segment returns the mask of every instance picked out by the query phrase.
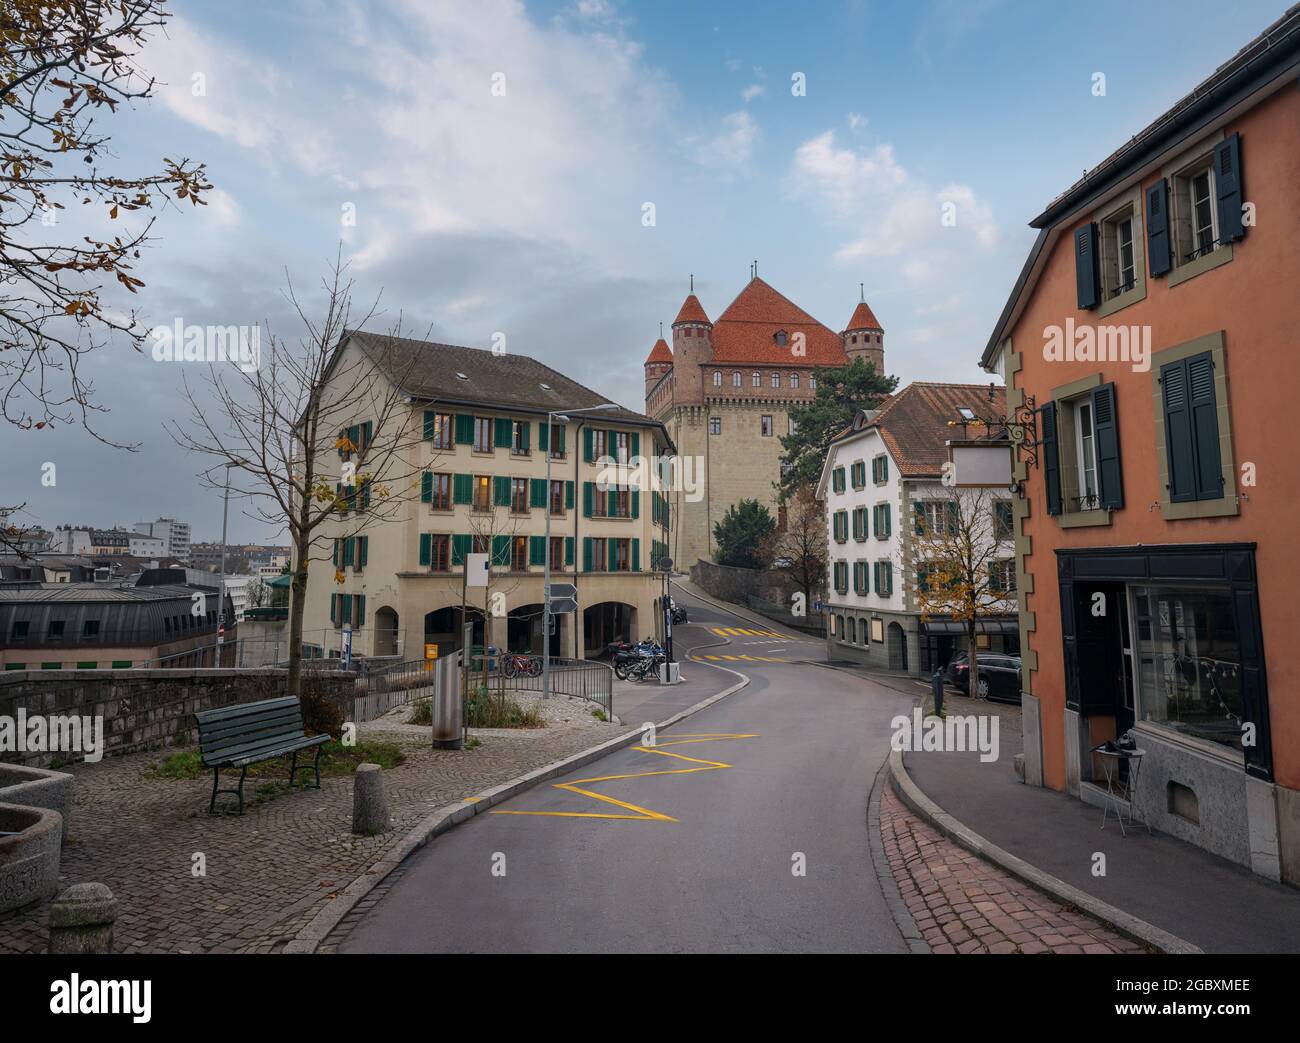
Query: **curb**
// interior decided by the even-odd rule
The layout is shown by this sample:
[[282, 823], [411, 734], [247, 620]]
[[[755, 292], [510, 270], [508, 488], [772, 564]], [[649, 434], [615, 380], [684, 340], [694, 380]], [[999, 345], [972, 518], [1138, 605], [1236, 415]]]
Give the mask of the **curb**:
[[[312, 954], [348, 913], [407, 858], [434, 838], [487, 809], [539, 784], [640, 741], [642, 732], [637, 729], [488, 789], [476, 796], [444, 806], [417, 823], [394, 850], [372, 865], [316, 914], [283, 949], [284, 954]], [[739, 682], [656, 724], [656, 729], [664, 729], [707, 708], [747, 686], [750, 680], [741, 673], [717, 667], [742, 678]]]
[[903, 899], [890, 867], [881, 836], [880, 801], [889, 767], [887, 763], [882, 765], [875, 777], [868, 804], [867, 825], [870, 852], [874, 870], [887, 907], [911, 954], [931, 954], [931, 949], [925, 941]]
[[1107, 903], [1035, 867], [977, 834], [944, 810], [921, 791], [907, 773], [901, 751], [891, 749], [888, 764], [891, 785], [898, 796], [908, 807], [949, 839], [1035, 888], [1059, 900], [1072, 905], [1131, 939], [1152, 947], [1165, 954], [1203, 954], [1199, 947]]

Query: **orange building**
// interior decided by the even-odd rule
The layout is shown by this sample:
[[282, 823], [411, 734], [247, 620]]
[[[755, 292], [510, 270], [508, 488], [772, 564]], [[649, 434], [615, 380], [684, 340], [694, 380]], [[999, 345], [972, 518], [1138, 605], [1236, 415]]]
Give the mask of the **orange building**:
[[1296, 7], [1052, 203], [1031, 224], [1039, 234], [981, 360], [1008, 384], [1008, 408], [1027, 424], [1017, 455], [1016, 534], [1022, 634], [1026, 780], [1100, 803], [1105, 769], [1120, 762], [1095, 748], [1128, 732], [1143, 756], [1125, 762], [1120, 792], [1151, 825], [1274, 878], [1300, 885], [1300, 663], [1289, 643], [1300, 633], [1300, 564], [1295, 539], [1300, 470], [1287, 426], [1300, 396], [1300, 370], [1294, 360], [1300, 305], [1300, 9]]

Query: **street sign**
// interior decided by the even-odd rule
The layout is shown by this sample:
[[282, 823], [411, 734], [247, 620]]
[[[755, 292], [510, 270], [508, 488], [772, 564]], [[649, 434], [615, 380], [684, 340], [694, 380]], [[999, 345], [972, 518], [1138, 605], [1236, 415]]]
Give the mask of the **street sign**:
[[341, 656], [344, 669], [350, 668], [352, 657], [352, 642], [353, 632], [350, 626], [345, 626], [342, 633], [342, 651]]
[[438, 658], [439, 652], [439, 645], [436, 643], [424, 643], [425, 670], [430, 671], [434, 668], [435, 662]]
[[576, 613], [577, 605], [577, 590], [575, 585], [571, 583], [551, 583], [547, 587], [546, 591], [549, 609], [551, 613], [557, 615]]
[[483, 588], [488, 586], [489, 574], [489, 555], [485, 553], [467, 553], [465, 557], [465, 581], [466, 587], [474, 587]]

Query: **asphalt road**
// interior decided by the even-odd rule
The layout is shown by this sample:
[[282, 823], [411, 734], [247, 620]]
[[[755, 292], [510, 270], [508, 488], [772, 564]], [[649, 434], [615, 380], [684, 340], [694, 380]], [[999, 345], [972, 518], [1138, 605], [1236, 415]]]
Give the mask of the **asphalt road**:
[[[807, 639], [781, 640], [780, 627], [761, 627], [710, 608], [683, 592], [692, 626], [678, 631], [678, 652], [693, 646], [699, 655], [732, 655], [734, 659], [683, 663], [683, 672], [718, 671], [717, 691], [739, 680], [721, 667], [746, 675], [750, 685], [656, 736], [655, 747], [623, 749], [554, 782], [539, 786], [439, 837], [398, 869], [385, 895], [339, 944], [339, 952], [906, 952], [879, 888], [868, 847], [866, 816], [872, 780], [887, 754], [890, 717], [910, 709], [911, 697], [802, 661], [823, 658], [823, 642]], [[772, 629], [778, 638], [714, 631]], [[700, 645], [729, 640], [730, 645], [704, 649]]]

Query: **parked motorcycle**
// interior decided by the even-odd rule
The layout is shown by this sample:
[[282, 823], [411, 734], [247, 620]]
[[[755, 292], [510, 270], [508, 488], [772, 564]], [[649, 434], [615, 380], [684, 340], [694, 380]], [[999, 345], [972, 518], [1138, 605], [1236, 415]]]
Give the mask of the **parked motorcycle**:
[[665, 655], [664, 649], [653, 639], [648, 638], [635, 645], [624, 642], [613, 643], [609, 647], [612, 657], [612, 663], [616, 676], [621, 680], [633, 679], [638, 680], [643, 676], [646, 664], [650, 660], [658, 657], [662, 659]]
[[686, 608], [682, 605], [676, 602], [675, 599], [669, 598], [670, 619], [674, 625], [684, 624], [688, 621]]

